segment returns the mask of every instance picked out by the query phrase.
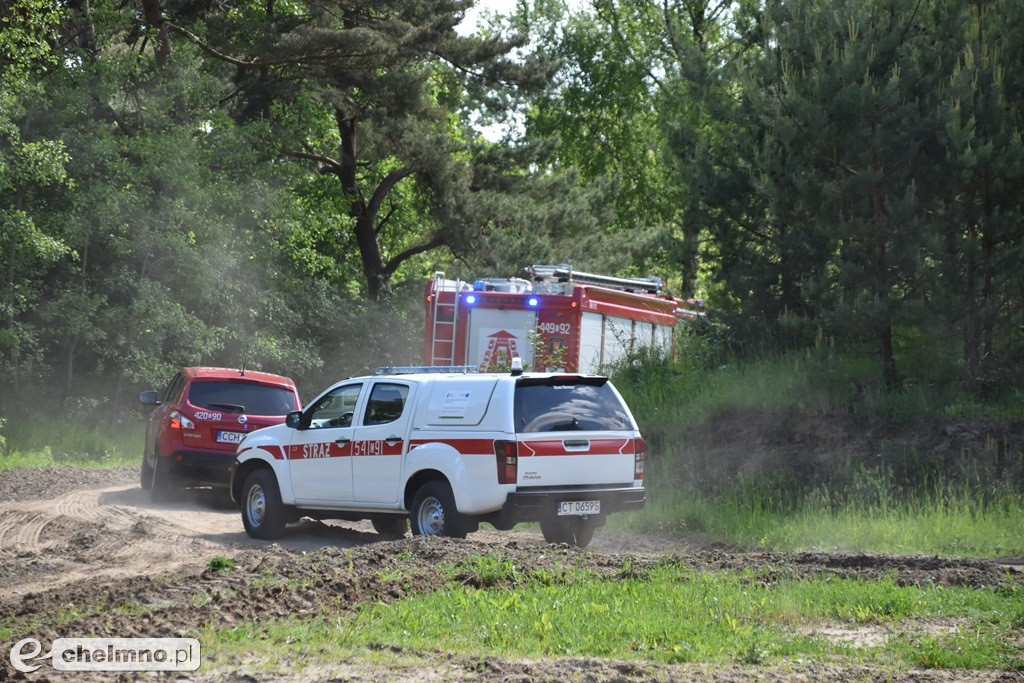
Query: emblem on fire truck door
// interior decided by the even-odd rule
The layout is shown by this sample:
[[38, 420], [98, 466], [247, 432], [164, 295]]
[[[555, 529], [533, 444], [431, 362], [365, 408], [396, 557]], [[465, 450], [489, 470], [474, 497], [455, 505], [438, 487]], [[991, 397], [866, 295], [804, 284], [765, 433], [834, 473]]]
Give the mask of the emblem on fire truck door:
[[499, 366], [509, 366], [512, 358], [520, 355], [518, 344], [521, 340], [516, 335], [505, 330], [501, 330], [486, 337], [487, 346], [480, 364], [482, 370], [492, 370]]

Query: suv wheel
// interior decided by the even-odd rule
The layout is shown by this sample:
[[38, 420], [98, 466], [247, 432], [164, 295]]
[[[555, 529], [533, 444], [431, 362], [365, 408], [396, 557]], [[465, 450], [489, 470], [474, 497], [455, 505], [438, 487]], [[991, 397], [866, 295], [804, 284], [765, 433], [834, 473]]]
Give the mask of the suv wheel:
[[151, 472], [151, 482], [149, 487], [151, 500], [156, 503], [163, 503], [170, 502], [176, 499], [180, 492], [180, 485], [168, 472], [170, 465], [169, 459], [162, 458], [156, 453], [155, 458], [155, 466], [151, 468], [146, 467], [144, 459], [143, 467]]
[[546, 542], [553, 544], [558, 544], [562, 543], [582, 548], [586, 547], [592, 541], [598, 525], [593, 522], [577, 517], [563, 518], [546, 519], [540, 522], [541, 530]]
[[408, 529], [408, 521], [407, 517], [387, 516], [375, 517], [371, 519], [371, 523], [375, 531], [382, 536], [393, 538], [399, 538], [404, 537]]
[[275, 475], [269, 469], [259, 469], [250, 474], [243, 485], [240, 504], [243, 524], [248, 535], [254, 538], [268, 540], [280, 537], [284, 533], [286, 509], [282, 502]]
[[430, 481], [423, 485], [415, 494], [410, 513], [411, 526], [413, 535], [424, 536], [445, 536], [459, 538], [465, 538], [467, 532], [464, 518], [457, 510], [450, 486], [444, 481]]
[[152, 488], [153, 480], [153, 468], [148, 463], [146, 454], [144, 452], [142, 459], [140, 470], [140, 487], [144, 490], [149, 490]]

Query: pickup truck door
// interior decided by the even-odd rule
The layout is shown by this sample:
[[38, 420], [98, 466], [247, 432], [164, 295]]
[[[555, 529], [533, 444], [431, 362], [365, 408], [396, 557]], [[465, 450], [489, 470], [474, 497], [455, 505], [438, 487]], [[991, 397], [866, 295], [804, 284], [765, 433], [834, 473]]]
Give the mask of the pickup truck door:
[[416, 385], [395, 380], [375, 380], [370, 390], [359, 423], [355, 429], [352, 445], [354, 494], [356, 502], [377, 503], [398, 503], [400, 479], [404, 457], [408, 449], [408, 432], [413, 406], [412, 400]]
[[308, 427], [294, 430], [287, 454], [295, 502], [346, 503], [353, 501], [352, 456], [353, 419], [358, 409], [363, 387], [362, 382], [338, 386], [319, 399], [304, 412], [303, 421]]

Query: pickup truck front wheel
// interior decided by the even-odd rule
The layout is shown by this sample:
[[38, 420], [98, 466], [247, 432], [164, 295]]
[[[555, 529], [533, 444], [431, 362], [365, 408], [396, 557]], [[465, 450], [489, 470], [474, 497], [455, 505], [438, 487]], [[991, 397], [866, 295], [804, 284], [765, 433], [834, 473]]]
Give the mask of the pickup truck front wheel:
[[466, 538], [467, 526], [465, 519], [457, 510], [451, 488], [445, 481], [430, 481], [423, 485], [415, 494], [410, 512], [411, 527], [413, 535], [426, 536], [445, 536], [459, 538]]
[[281, 500], [279, 488], [274, 474], [269, 469], [258, 469], [250, 474], [243, 485], [240, 505], [244, 528], [250, 537], [267, 540], [276, 539], [282, 535], [285, 528], [287, 511]]
[[546, 542], [553, 544], [563, 543], [583, 548], [590, 544], [599, 525], [579, 517], [564, 517], [562, 518], [547, 519], [540, 522], [541, 530]]

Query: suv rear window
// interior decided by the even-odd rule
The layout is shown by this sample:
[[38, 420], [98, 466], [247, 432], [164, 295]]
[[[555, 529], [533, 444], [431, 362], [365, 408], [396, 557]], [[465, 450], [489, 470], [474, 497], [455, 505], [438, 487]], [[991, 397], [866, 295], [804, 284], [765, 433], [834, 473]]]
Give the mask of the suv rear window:
[[624, 406], [605, 378], [574, 378], [568, 381], [550, 378], [535, 380], [524, 380], [516, 384], [514, 404], [516, 432], [630, 430], [632, 425]]
[[191, 384], [188, 399], [191, 404], [200, 407], [219, 411], [279, 416], [284, 415], [296, 409], [294, 393], [286, 389], [256, 384], [237, 382], [198, 381]]

